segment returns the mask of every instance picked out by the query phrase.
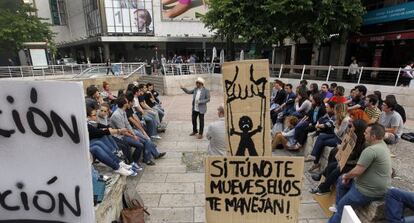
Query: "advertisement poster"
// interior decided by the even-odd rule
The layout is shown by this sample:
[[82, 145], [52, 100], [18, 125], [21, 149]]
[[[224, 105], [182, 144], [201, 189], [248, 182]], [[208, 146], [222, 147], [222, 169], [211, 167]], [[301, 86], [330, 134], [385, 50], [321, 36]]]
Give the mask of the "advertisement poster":
[[107, 29], [109, 33], [131, 33], [150, 34], [154, 33], [152, 0], [105, 0], [105, 12], [107, 25]]
[[162, 20], [169, 20], [200, 21], [200, 15], [204, 15], [207, 11], [207, 0], [161, 0]]

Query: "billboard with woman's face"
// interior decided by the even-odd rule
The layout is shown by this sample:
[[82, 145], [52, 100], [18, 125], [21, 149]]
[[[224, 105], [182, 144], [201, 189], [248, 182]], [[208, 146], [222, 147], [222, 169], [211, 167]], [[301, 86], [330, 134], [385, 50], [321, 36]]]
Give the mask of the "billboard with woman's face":
[[167, 20], [194, 21], [199, 21], [200, 15], [204, 15], [207, 10], [207, 0], [161, 0], [161, 15], [163, 20]]
[[151, 35], [154, 33], [152, 0], [105, 0], [105, 11], [107, 27], [107, 31], [110, 33], [132, 33], [147, 34]]

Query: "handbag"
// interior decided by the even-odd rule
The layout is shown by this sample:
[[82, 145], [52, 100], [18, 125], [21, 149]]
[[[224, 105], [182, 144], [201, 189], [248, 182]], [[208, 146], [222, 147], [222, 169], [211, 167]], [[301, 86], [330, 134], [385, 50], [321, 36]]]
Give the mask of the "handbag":
[[145, 218], [144, 220], [145, 214], [151, 215], [147, 212], [146, 208], [144, 208], [138, 200], [135, 199], [130, 202], [133, 204], [133, 207], [129, 208], [124, 208], [121, 212], [121, 217], [122, 223], [145, 223]]

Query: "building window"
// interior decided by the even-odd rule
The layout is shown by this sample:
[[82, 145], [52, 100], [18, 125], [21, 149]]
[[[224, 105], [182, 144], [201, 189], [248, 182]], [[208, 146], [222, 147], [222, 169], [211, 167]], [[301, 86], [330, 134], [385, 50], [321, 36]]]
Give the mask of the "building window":
[[85, 19], [87, 31], [88, 36], [96, 36], [102, 33], [101, 22], [101, 16], [99, 8], [99, 4], [98, 0], [83, 0], [83, 5], [85, 17]]
[[67, 25], [67, 19], [66, 12], [65, 1], [63, 0], [49, 0], [51, 13], [52, 23], [54, 25]]

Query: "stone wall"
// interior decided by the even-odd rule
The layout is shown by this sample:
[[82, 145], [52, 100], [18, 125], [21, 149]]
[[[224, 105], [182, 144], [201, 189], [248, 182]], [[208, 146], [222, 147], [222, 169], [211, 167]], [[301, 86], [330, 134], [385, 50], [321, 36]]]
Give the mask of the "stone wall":
[[[138, 81], [143, 83], [152, 82], [161, 94], [168, 95], [174, 95], [183, 94], [183, 92], [180, 88], [180, 85], [190, 89], [195, 86], [195, 82], [198, 77], [201, 77], [205, 79], [205, 86], [211, 91], [223, 91], [222, 82], [222, 74], [201, 74], [199, 75], [187, 75], [165, 76], [148, 76], [146, 75], [142, 76], [134, 75], [126, 79], [120, 77], [108, 76], [92, 79], [65, 79], [72, 81], [82, 81], [84, 85], [84, 89], [91, 84], [97, 85], [101, 90], [103, 80], [106, 81], [110, 84], [112, 91], [117, 91], [120, 89], [126, 89], [128, 84], [134, 81]], [[377, 90], [381, 92], [384, 100], [386, 95], [393, 94], [396, 96], [397, 100], [406, 110], [407, 119], [414, 120], [414, 88], [374, 85], [364, 84], [368, 89], [368, 94], [370, 94]], [[335, 82], [339, 85], [343, 86], [346, 90], [346, 94], [348, 94], [350, 90], [356, 86], [357, 84], [341, 82]], [[290, 83], [294, 86], [298, 86], [300, 81], [299, 79], [291, 79], [281, 78], [281, 80], [286, 83]], [[320, 86], [327, 82], [309, 80], [308, 83], [316, 83]], [[271, 78], [272, 82], [277, 78]]]
[[126, 184], [126, 176], [113, 175], [111, 182], [106, 188], [105, 196], [102, 202], [95, 207], [95, 218], [97, 223], [108, 222], [108, 223], [119, 219], [121, 212], [123, 208], [122, 197]]
[[87, 79], [78, 78], [72, 79], [73, 78], [62, 79], [60, 80], [73, 81], [78, 81], [83, 82], [83, 87], [85, 91], [88, 86], [93, 85], [97, 86], [99, 90], [102, 90], [102, 87], [103, 81], [109, 82], [110, 88], [113, 92], [116, 92], [121, 89], [126, 89], [128, 84], [133, 82], [134, 81], [139, 81], [141, 77], [142, 76], [136, 75], [132, 75], [131, 77], [127, 78], [111, 76], [104, 76], [95, 78]]
[[[187, 88], [191, 88], [195, 86], [195, 80], [199, 77], [203, 77], [206, 81], [205, 86], [212, 91], [222, 91], [222, 74], [202, 74], [200, 75], [190, 75], [168, 76], [164, 76], [165, 80], [164, 93], [167, 95], [175, 95], [183, 93], [179, 86], [182, 85]], [[400, 104], [405, 108], [407, 119], [414, 120], [414, 90], [413, 88], [376, 85], [364, 84], [367, 88], [370, 95], [373, 91], [377, 90], [381, 92], [384, 100], [385, 96], [391, 94], [395, 95], [399, 104]], [[350, 90], [356, 86], [356, 84], [343, 82], [335, 82], [339, 85], [343, 86], [346, 90], [346, 94], [348, 94]], [[291, 79], [281, 78], [281, 80], [286, 83], [291, 83], [294, 87], [299, 85], [300, 79]], [[318, 81], [308, 80], [309, 83], [317, 83], [319, 87], [320, 85], [327, 82], [322, 81]], [[273, 81], [277, 78], [271, 78], [271, 81]]]
[[195, 83], [198, 77], [200, 77], [204, 78], [205, 82], [205, 87], [211, 91], [222, 91], [222, 82], [221, 84], [222, 79], [222, 75], [220, 74], [201, 74], [199, 75], [184, 75], [168, 76], [164, 76], [165, 78], [165, 89], [164, 93], [167, 95], [174, 95], [183, 94], [183, 92], [180, 88], [181, 85], [187, 89], [191, 89], [195, 87]]

